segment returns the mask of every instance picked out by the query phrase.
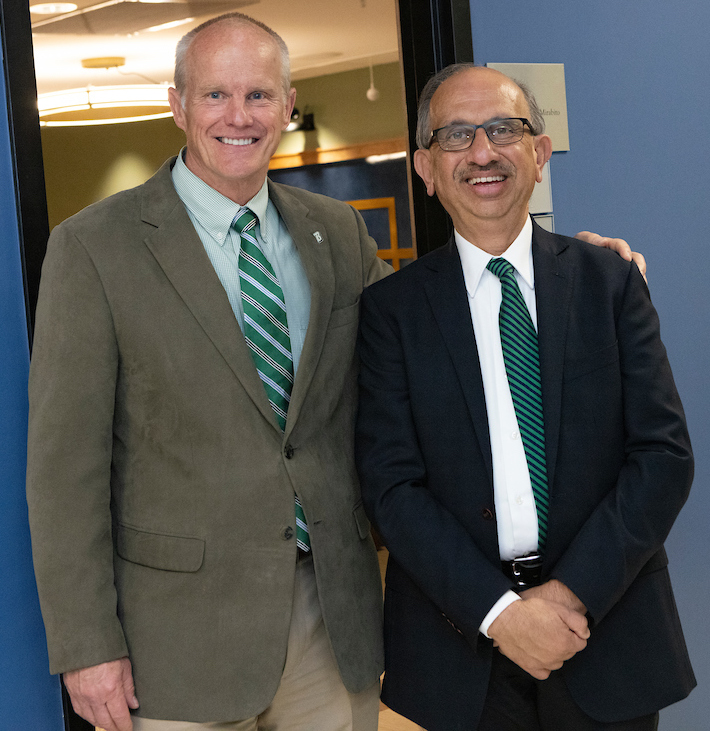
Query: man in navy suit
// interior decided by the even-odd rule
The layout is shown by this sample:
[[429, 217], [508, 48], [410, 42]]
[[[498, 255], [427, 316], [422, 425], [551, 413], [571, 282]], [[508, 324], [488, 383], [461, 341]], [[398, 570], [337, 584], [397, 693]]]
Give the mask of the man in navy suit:
[[[542, 117], [529, 91], [494, 70], [457, 64], [431, 79], [421, 97], [415, 166], [432, 196], [435, 192], [453, 219], [455, 233], [447, 245], [364, 291], [361, 316], [361, 389], [356, 448], [365, 506], [390, 551], [385, 610], [386, 668], [383, 700], [430, 731], [594, 730], [641, 731], [658, 727], [658, 709], [685, 697], [695, 685], [670, 585], [663, 543], [688, 494], [694, 466], [685, 422], [646, 285], [635, 265], [580, 241], [545, 232], [530, 220], [527, 203], [552, 150]], [[508, 324], [498, 323], [502, 301], [513, 299], [533, 348], [510, 355]], [[523, 384], [516, 383], [514, 357], [524, 357]]]

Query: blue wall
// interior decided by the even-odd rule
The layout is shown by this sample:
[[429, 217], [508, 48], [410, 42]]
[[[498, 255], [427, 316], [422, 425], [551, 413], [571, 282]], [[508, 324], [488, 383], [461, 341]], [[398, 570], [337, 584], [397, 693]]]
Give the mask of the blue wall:
[[29, 366], [29, 353], [16, 207], [3, 76], [0, 72], [0, 230], [0, 728], [9, 731], [41, 730], [58, 731], [64, 728], [58, 679], [49, 675], [46, 645], [33, 572], [25, 493], [27, 413], [27, 382]]
[[710, 633], [708, 629], [708, 568], [710, 564], [710, 494], [710, 429], [708, 417], [710, 410], [710, 308], [707, 295], [710, 266], [708, 227], [710, 176], [710, 4], [707, 0], [624, 2], [613, 0], [514, 2], [503, 7], [479, 0], [471, 0], [474, 58], [479, 65], [489, 62], [563, 62], [565, 67], [571, 151], [552, 155], [551, 172], [556, 231], [570, 236], [583, 228], [627, 239], [648, 258], [650, 291], [661, 318], [663, 336], [686, 411], [696, 456], [696, 477], [692, 494], [667, 543], [676, 596], [699, 685], [689, 699], [662, 712], [661, 728], [667, 731], [697, 731], [710, 728]]

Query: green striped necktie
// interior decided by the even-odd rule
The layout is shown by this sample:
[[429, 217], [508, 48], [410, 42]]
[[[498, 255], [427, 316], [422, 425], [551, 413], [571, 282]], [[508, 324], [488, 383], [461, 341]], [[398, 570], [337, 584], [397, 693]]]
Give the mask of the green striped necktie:
[[514, 275], [515, 268], [504, 258], [495, 258], [488, 263], [487, 268], [500, 279], [502, 296], [499, 317], [500, 334], [503, 356], [515, 412], [523, 444], [538, 516], [538, 547], [541, 552], [544, 548], [547, 536], [549, 501], [545, 449], [545, 442], [539, 360], [538, 339], [527, 307]]
[[[285, 427], [294, 374], [292, 353], [283, 292], [272, 266], [259, 247], [255, 235], [258, 218], [249, 208], [241, 208], [231, 225], [240, 234], [239, 273], [244, 319], [244, 335], [260, 378], [282, 431]], [[308, 529], [303, 509], [297, 496], [295, 496], [296, 530], [297, 544], [300, 549], [307, 552], [310, 548]]]

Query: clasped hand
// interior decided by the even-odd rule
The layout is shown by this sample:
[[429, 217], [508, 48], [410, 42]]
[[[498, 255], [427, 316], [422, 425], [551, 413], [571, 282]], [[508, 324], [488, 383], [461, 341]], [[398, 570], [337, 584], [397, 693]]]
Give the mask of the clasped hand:
[[553, 670], [561, 668], [563, 663], [585, 647], [590, 634], [585, 614], [586, 608], [573, 593], [558, 581], [550, 581], [543, 585], [520, 593], [523, 601], [515, 601], [506, 608], [489, 627], [488, 633], [499, 651], [536, 679], [545, 680]]

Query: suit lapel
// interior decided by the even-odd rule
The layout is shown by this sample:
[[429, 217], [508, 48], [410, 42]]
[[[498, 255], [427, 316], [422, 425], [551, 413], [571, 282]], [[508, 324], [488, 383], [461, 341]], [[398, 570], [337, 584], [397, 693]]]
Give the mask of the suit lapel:
[[487, 469], [490, 482], [492, 486], [492, 464], [489, 429], [481, 371], [461, 264], [455, 244], [452, 238], [447, 245], [428, 257], [426, 262], [433, 275], [425, 281], [426, 294], [459, 380], [464, 397]]
[[262, 383], [257, 373], [248, 347], [233, 313], [226, 294], [182, 203], [175, 192], [170, 175], [170, 163], [166, 163], [156, 175], [144, 185], [141, 213], [142, 220], [155, 228], [145, 239], [145, 243], [180, 297], [224, 359], [260, 412], [276, 429], [280, 431]]
[[561, 253], [569, 246], [562, 238], [551, 234], [534, 224], [533, 243], [533, 253], [540, 360], [548, 476], [548, 483], [551, 490], [553, 485], [560, 430], [563, 371], [564, 354], [570, 311], [570, 303], [573, 285], [573, 273]]
[[328, 240], [326, 223], [312, 218], [310, 210], [284, 187], [269, 181], [269, 194], [294, 241], [309, 282], [311, 291], [311, 303], [308, 327], [291, 397], [286, 428], [286, 436], [291, 432], [303, 406], [321, 355], [335, 295], [335, 278], [330, 244]]

